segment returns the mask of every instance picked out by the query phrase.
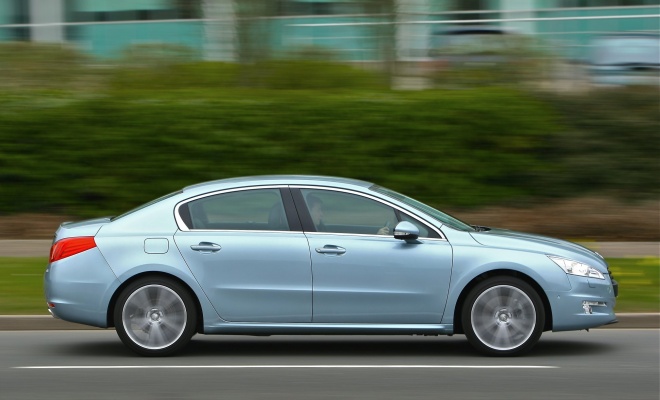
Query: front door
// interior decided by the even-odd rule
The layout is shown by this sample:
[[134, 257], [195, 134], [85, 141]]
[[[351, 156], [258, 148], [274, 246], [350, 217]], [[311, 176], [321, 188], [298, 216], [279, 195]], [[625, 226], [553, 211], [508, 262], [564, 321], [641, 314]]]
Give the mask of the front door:
[[[313, 276], [313, 321], [321, 323], [389, 323], [394, 324], [411, 323], [440, 323], [447, 297], [452, 267], [452, 249], [448, 242], [442, 239], [429, 228], [412, 217], [376, 199], [354, 193], [331, 190], [302, 188], [297, 203], [304, 202], [314, 225], [315, 232], [306, 231], [310, 247]], [[422, 237], [417, 241], [411, 243], [393, 238], [393, 227], [401, 220], [408, 220], [421, 227]]]

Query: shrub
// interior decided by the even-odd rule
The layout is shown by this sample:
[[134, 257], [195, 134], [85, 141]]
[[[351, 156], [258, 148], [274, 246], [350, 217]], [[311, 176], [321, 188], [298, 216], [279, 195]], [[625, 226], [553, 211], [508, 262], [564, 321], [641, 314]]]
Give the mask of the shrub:
[[186, 91], [126, 92], [114, 91], [112, 95], [83, 100], [56, 107], [34, 107], [19, 113], [0, 110], [0, 137], [7, 145], [0, 156], [0, 212], [45, 211], [76, 215], [116, 214], [159, 195], [199, 181], [243, 175], [282, 173], [338, 175], [370, 180], [419, 197], [435, 205], [479, 205], [534, 194], [543, 176], [550, 167], [536, 158], [547, 131], [554, 129], [552, 116], [542, 104], [520, 93], [505, 90], [404, 92], [368, 91], [336, 92], [313, 91], [191, 90]]
[[565, 173], [569, 178], [565, 180], [566, 189], [574, 193], [595, 192], [606, 192], [617, 197], [630, 198], [646, 198], [660, 195], [660, 112], [660, 98], [656, 87], [621, 87], [596, 90], [584, 94], [569, 96], [546, 96], [545, 100], [551, 105], [559, 116], [565, 129], [549, 136], [548, 157], [560, 160]]
[[19, 89], [69, 88], [85, 74], [84, 64], [88, 59], [73, 48], [59, 44], [40, 44], [24, 42], [5, 42], [0, 44], [0, 90]]

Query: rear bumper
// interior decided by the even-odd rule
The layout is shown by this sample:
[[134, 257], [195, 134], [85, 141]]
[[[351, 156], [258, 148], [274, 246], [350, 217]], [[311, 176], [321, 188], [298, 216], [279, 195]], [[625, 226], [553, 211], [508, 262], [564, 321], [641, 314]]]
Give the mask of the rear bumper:
[[97, 247], [55, 262], [48, 265], [44, 278], [45, 295], [49, 311], [53, 317], [64, 320], [103, 328], [107, 327], [107, 318], [108, 306], [113, 292], [119, 286], [119, 282], [100, 252]]

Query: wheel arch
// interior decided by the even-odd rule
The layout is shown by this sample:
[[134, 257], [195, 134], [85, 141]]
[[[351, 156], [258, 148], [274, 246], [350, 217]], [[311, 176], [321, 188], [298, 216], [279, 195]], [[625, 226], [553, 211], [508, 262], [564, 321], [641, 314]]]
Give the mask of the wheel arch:
[[543, 331], [547, 331], [552, 329], [553, 322], [552, 315], [552, 311], [549, 300], [545, 292], [542, 288], [533, 278], [526, 274], [519, 271], [507, 269], [498, 269], [485, 272], [473, 278], [462, 290], [455, 305], [453, 315], [454, 333], [459, 334], [464, 334], [461, 318], [461, 313], [466, 299], [471, 290], [479, 283], [486, 279], [498, 276], [508, 276], [517, 278], [523, 280], [534, 289], [542, 300], [545, 313], [545, 318]]
[[194, 302], [197, 313], [196, 330], [197, 333], [203, 333], [203, 326], [204, 316], [202, 307], [198, 297], [193, 289], [183, 280], [174, 275], [162, 272], [147, 271], [147, 272], [138, 273], [125, 281], [116, 289], [111, 298], [109, 304], [106, 317], [108, 327], [115, 327], [114, 318], [114, 313], [118, 298], [122, 292], [127, 286], [136, 281], [147, 277], [164, 278], [175, 281], [187, 290]]

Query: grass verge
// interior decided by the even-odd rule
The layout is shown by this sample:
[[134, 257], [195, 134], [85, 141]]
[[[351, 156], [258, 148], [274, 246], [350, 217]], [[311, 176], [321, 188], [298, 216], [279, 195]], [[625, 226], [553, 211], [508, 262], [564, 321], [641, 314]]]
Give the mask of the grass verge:
[[[47, 262], [47, 258], [11, 258], [1, 257], [0, 262], [0, 315], [32, 315], [47, 314], [43, 289], [43, 276]], [[660, 258], [652, 258], [608, 259], [612, 273], [620, 285], [620, 291], [615, 310], [619, 312], [660, 312]]]
[[30, 258], [16, 258], [0, 257], [0, 315], [31, 315], [48, 314], [43, 288], [43, 278], [48, 259], [44, 257]]
[[660, 312], [660, 258], [650, 257], [646, 258], [613, 258], [607, 260], [610, 266], [610, 270], [614, 278], [619, 284], [619, 293], [615, 310], [619, 312]]

